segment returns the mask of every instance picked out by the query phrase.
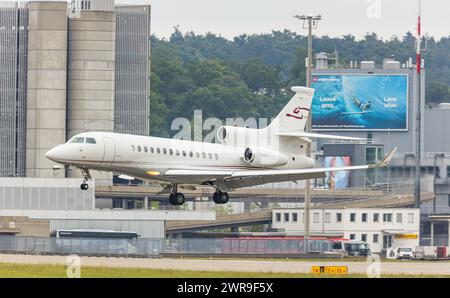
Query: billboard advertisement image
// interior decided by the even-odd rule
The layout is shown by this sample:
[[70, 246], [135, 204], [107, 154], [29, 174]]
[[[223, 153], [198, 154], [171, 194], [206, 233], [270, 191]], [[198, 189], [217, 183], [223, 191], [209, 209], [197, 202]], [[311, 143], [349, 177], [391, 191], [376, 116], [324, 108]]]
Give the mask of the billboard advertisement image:
[[[325, 183], [325, 189], [344, 189], [349, 187], [349, 179], [350, 171], [336, 171], [334, 172], [326, 172]], [[351, 161], [349, 156], [327, 156], [324, 160], [324, 167], [340, 167], [351, 166]]]
[[315, 93], [312, 104], [312, 129], [317, 130], [353, 130], [374, 131], [385, 130], [404, 131], [408, 130], [408, 75], [374, 75], [313, 75], [312, 86], [315, 90]]

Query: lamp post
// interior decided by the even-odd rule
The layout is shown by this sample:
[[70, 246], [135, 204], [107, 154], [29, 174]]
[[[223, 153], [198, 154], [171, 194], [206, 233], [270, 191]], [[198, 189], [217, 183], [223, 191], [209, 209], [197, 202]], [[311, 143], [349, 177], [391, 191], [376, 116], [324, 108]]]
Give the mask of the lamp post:
[[[317, 28], [318, 21], [321, 20], [321, 15], [308, 14], [299, 16], [299, 15], [293, 16], [303, 22], [303, 29], [308, 29], [308, 50], [307, 67], [307, 71], [306, 86], [311, 88], [312, 72], [312, 30]], [[307, 253], [309, 252], [310, 226], [311, 197], [311, 192], [310, 179], [305, 180], [304, 220], [304, 252]], [[306, 132], [311, 132], [311, 113], [307, 120], [306, 127]], [[311, 158], [311, 143], [308, 143], [306, 149], [306, 156]]]

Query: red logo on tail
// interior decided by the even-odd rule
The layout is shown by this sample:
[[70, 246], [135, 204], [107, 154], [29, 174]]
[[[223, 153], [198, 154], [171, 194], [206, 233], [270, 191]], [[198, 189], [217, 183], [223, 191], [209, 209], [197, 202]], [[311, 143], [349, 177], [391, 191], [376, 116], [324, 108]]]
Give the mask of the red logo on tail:
[[292, 111], [292, 115], [291, 113], [287, 113], [286, 116], [288, 117], [292, 117], [300, 120], [307, 117], [304, 115], [297, 115], [299, 114], [301, 110], [307, 111], [309, 114], [310, 109], [301, 107], [297, 107]]

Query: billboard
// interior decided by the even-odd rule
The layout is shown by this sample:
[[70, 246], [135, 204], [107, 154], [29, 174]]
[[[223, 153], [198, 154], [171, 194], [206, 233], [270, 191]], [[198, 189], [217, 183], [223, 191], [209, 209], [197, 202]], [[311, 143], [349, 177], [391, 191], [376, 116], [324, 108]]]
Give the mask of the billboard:
[[316, 89], [312, 104], [312, 130], [343, 130], [380, 131], [384, 130], [403, 131], [408, 131], [408, 75], [404, 74], [397, 75], [377, 74], [365, 75], [351, 74], [343, 75], [313, 75], [312, 88]]
[[[344, 189], [349, 187], [350, 177], [350, 171], [334, 171], [332, 172], [326, 172], [325, 182], [324, 189]], [[327, 156], [324, 160], [324, 167], [330, 168], [335, 167], [342, 167], [351, 166], [351, 161], [350, 156]]]

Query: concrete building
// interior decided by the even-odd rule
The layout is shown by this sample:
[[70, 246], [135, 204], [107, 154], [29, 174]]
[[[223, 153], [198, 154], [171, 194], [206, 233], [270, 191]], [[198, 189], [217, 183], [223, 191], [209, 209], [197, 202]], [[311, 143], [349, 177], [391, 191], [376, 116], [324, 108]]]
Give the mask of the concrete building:
[[[398, 209], [366, 209], [313, 209], [311, 212], [311, 223], [310, 230], [311, 236], [318, 236], [334, 238], [342, 238], [358, 240], [367, 242], [370, 246], [373, 252], [380, 252], [388, 248], [406, 245], [414, 247], [419, 245], [420, 220], [419, 209], [408, 208]], [[273, 209], [272, 228], [284, 232], [288, 235], [303, 235], [304, 231], [304, 213], [303, 209]]]
[[98, 209], [95, 205], [95, 181], [87, 191], [82, 191], [79, 186], [79, 179], [62, 179], [13, 178], [0, 178], [0, 218], [9, 217], [27, 217], [32, 220], [49, 221], [50, 233], [60, 229], [88, 229], [136, 232], [144, 238], [165, 239], [165, 221], [204, 220], [215, 220], [215, 212], [211, 211], [155, 210], [144, 209], [138, 210], [106, 209]]
[[[77, 0], [69, 3], [65, 1], [33, 1], [16, 3], [10, 2], [0, 3], [0, 90], [1, 117], [0, 122], [0, 177], [11, 176], [44, 177], [78, 177], [74, 172], [54, 171], [52, 162], [45, 158], [44, 153], [49, 149], [68, 140], [71, 136], [84, 131], [114, 131], [141, 134], [148, 134], [149, 113], [150, 5], [114, 7], [114, 0]], [[111, 180], [111, 175], [97, 176], [105, 183]]]
[[39, 220], [31, 219], [27, 217], [17, 216], [7, 216], [3, 217], [0, 217], [0, 235], [28, 236], [35, 237], [50, 237], [50, 230], [49, 221], [45, 220]]

